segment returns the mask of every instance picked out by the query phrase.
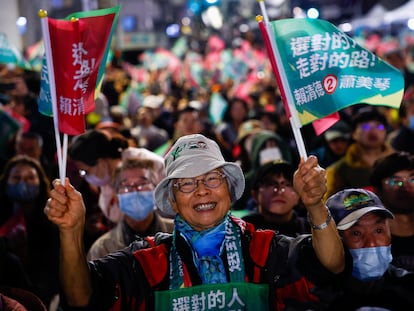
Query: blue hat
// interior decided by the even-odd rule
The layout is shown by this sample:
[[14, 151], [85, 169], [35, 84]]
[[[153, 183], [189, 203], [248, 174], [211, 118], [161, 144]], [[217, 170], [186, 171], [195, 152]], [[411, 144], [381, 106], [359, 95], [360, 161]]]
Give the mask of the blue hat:
[[362, 217], [368, 213], [375, 211], [383, 214], [389, 218], [394, 218], [393, 214], [387, 209], [386, 209], [381, 201], [373, 192], [359, 188], [357, 189], [347, 189], [340, 191], [329, 197], [326, 203], [337, 225], [337, 230], [345, 230], [351, 227]]

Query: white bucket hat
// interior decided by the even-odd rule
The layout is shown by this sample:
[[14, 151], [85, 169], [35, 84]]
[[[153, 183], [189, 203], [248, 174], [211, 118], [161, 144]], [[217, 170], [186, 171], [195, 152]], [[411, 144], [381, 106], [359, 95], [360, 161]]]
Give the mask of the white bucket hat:
[[130, 159], [149, 160], [153, 162], [154, 168], [153, 172], [155, 178], [154, 182], [159, 183], [166, 175], [165, 170], [164, 161], [163, 157], [149, 150], [144, 148], [133, 147], [129, 147], [122, 151], [122, 160], [124, 161]]
[[225, 174], [230, 185], [230, 193], [232, 202], [239, 199], [243, 193], [245, 186], [245, 181], [243, 172], [238, 164], [225, 161], [218, 145], [216, 142], [200, 134], [181, 136], [172, 147], [165, 157], [165, 164], [167, 176], [158, 184], [155, 190], [155, 194], [156, 204], [159, 209], [168, 215], [174, 215], [175, 213], [172, 208], [168, 197], [170, 192], [171, 185], [170, 180], [178, 178], [191, 178], [199, 176], [217, 168], [222, 167]]

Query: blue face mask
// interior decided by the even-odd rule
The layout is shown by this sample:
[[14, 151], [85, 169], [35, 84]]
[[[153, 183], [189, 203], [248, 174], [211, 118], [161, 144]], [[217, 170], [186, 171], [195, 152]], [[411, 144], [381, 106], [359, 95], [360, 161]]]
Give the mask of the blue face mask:
[[20, 183], [13, 184], [9, 183], [7, 184], [6, 193], [10, 200], [16, 201], [20, 203], [25, 203], [33, 201], [38, 197], [39, 193], [39, 186], [23, 182], [18, 182]]
[[131, 192], [117, 195], [121, 211], [126, 215], [137, 221], [141, 221], [148, 217], [154, 209], [155, 203], [154, 195], [154, 191], [134, 191], [136, 192]]
[[367, 281], [380, 279], [384, 274], [387, 270], [392, 260], [391, 250], [391, 246], [383, 246], [381, 247], [361, 248], [349, 250], [353, 258], [353, 271], [352, 275], [356, 278], [362, 281]]
[[414, 130], [414, 115], [410, 115], [408, 118], [409, 124], [408, 122], [408, 127], [412, 130]]

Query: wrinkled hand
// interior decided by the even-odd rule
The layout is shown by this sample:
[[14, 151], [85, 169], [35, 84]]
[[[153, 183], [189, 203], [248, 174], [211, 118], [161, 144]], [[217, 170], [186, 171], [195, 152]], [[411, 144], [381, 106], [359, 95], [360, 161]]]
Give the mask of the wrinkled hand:
[[319, 166], [317, 158], [314, 156], [310, 156], [305, 162], [302, 158], [298, 168], [294, 175], [294, 179], [293, 181], [295, 190], [300, 196], [303, 203], [308, 210], [316, 205], [320, 205], [327, 189], [326, 182], [326, 174], [325, 169]]
[[85, 221], [85, 208], [82, 196], [69, 182], [68, 178], [65, 179], [65, 184], [63, 185], [59, 179], [53, 180], [53, 188], [50, 193], [50, 197], [48, 200], [44, 211], [49, 220], [57, 225], [62, 230], [66, 230], [83, 229]]

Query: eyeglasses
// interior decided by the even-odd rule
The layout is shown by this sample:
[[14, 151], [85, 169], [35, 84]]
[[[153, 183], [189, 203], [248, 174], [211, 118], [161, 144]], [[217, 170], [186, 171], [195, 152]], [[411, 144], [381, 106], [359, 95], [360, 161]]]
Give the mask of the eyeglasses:
[[120, 184], [118, 188], [118, 193], [120, 194], [133, 192], [147, 190], [152, 184], [152, 183], [148, 181], [144, 183], [138, 183], [140, 184], [134, 183], [124, 184]]
[[293, 190], [293, 186], [289, 184], [280, 183], [282, 184], [270, 182], [268, 183], [264, 182], [266, 183], [261, 184], [260, 188], [265, 189], [267, 190], [272, 189], [272, 191], [276, 193], [278, 192], [283, 193], [287, 191], [288, 189], [289, 191]]
[[370, 130], [375, 129], [380, 131], [384, 131], [385, 129], [385, 128], [384, 124], [375, 124], [375, 125], [368, 123], [362, 123], [360, 126], [362, 130], [366, 132]]
[[413, 187], [414, 185], [414, 176], [411, 176], [407, 177], [394, 177], [388, 178], [384, 180], [384, 183], [391, 188], [399, 188], [403, 187], [404, 183], [405, 183], [409, 186]]
[[176, 182], [173, 186], [183, 193], [190, 193], [194, 191], [197, 187], [200, 180], [203, 184], [205, 186], [212, 189], [217, 188], [222, 184], [224, 178], [226, 178], [226, 175], [222, 173], [218, 172], [210, 172], [206, 174], [205, 174], [203, 178], [202, 179], [190, 178], [183, 178]]

